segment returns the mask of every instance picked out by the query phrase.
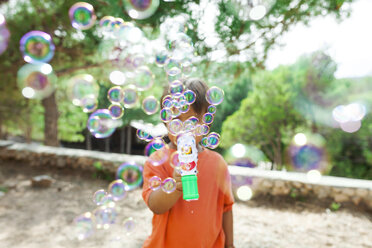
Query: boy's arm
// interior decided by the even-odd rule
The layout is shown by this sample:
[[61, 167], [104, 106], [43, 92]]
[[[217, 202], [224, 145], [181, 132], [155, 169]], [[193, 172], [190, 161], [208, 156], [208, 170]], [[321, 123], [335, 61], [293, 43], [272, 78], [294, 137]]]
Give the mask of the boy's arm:
[[148, 204], [150, 209], [154, 214], [158, 214], [158, 215], [162, 214], [166, 212], [177, 202], [179, 198], [182, 194], [182, 186], [181, 175], [176, 172], [176, 169], [173, 174], [173, 177], [176, 181], [177, 186], [175, 191], [169, 194], [164, 192], [163, 190], [158, 190], [151, 192], [151, 193], [148, 200]]
[[225, 236], [225, 248], [234, 248], [233, 233], [233, 217], [232, 210], [228, 211], [223, 213], [223, 224], [222, 222], [223, 229]]

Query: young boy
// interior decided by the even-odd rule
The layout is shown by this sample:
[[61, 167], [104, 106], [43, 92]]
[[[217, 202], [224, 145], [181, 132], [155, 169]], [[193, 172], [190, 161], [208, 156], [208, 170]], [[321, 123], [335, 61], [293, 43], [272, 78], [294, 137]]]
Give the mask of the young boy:
[[[233, 248], [233, 223], [232, 206], [234, 202], [231, 190], [230, 176], [228, 172], [227, 165], [222, 156], [215, 152], [201, 147], [199, 143], [203, 136], [195, 136], [198, 152], [197, 171], [198, 169], [197, 179], [199, 195], [199, 199], [192, 201], [184, 201], [182, 195], [182, 186], [181, 177], [174, 168], [170, 165], [169, 160], [163, 164], [155, 167], [148, 162], [145, 163], [143, 174], [144, 178], [143, 191], [142, 195], [145, 202], [149, 208], [154, 214], [152, 222], [152, 234], [148, 237], [143, 246], [145, 248]], [[194, 116], [201, 120], [209, 105], [205, 98], [208, 87], [205, 83], [197, 79], [189, 79], [183, 82], [186, 88], [193, 91], [196, 95], [196, 100], [191, 106], [189, 111], [177, 117], [182, 121], [186, 121], [189, 117]], [[176, 180], [177, 186], [175, 191], [169, 194], [160, 189], [153, 191], [149, 186], [149, 179], [154, 176], [158, 176], [163, 180], [168, 177], [172, 177]], [[169, 146], [170, 154], [177, 151], [176, 141], [176, 137], [169, 133], [170, 142]]]

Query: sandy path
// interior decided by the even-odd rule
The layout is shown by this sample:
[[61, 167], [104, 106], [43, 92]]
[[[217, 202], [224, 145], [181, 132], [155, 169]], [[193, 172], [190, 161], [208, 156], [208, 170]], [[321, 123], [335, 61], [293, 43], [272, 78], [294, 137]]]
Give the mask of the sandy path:
[[[5, 165], [0, 160], [0, 186], [8, 185], [10, 189], [0, 200], [0, 248], [20, 247], [24, 248], [65, 247], [103, 247], [107, 248], [128, 247], [140, 247], [144, 240], [151, 230], [151, 220], [152, 214], [146, 207], [141, 197], [139, 190], [132, 192], [118, 204], [119, 215], [117, 219], [117, 224], [107, 230], [99, 230], [94, 235], [83, 241], [78, 241], [73, 238], [74, 233], [71, 224], [74, 217], [86, 211], [92, 211], [95, 207], [91, 200], [91, 195], [95, 190], [107, 187], [108, 182], [96, 179], [91, 179], [91, 175], [79, 175], [53, 171], [43, 171], [39, 169], [30, 169], [22, 165], [9, 163]], [[280, 210], [271, 204], [262, 205], [256, 202], [251, 202], [247, 204], [240, 203], [234, 204], [234, 215], [235, 239], [236, 247], [262, 248], [327, 247], [344, 248], [353, 247], [357, 248], [372, 247], [372, 223], [370, 214], [342, 209], [336, 212], [331, 212], [314, 205], [301, 206], [292, 204], [281, 203]], [[30, 187], [29, 180], [33, 175], [47, 174], [56, 179], [50, 188], [44, 189], [37, 189]], [[133, 217], [136, 222], [136, 227], [132, 234], [126, 236], [122, 227], [123, 220], [128, 217]]]

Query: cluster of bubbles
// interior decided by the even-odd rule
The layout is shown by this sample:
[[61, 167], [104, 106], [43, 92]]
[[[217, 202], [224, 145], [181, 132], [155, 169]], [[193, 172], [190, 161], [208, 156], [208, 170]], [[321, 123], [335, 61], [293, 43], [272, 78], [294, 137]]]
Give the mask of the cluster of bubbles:
[[18, 70], [17, 79], [18, 86], [22, 91], [23, 96], [30, 99], [42, 99], [51, 95], [55, 91], [57, 78], [53, 71], [52, 66], [48, 63], [54, 56], [55, 47], [49, 34], [42, 31], [33, 30], [23, 35], [20, 41], [20, 48], [24, 61], [28, 62]]
[[169, 194], [175, 191], [176, 189], [176, 182], [174, 178], [169, 177], [163, 180], [159, 177], [158, 176], [154, 176], [150, 178], [148, 182], [149, 184], [149, 188], [153, 190], [154, 191], [158, 190], [161, 188], [164, 192]]
[[[102, 189], [97, 190], [93, 195], [92, 199], [96, 207], [92, 212], [87, 212], [76, 217], [73, 221], [76, 237], [80, 240], [85, 239], [93, 234], [98, 230], [103, 229], [108, 229], [114, 225], [119, 225], [127, 235], [134, 231], [135, 227], [135, 220], [131, 217], [124, 220], [123, 222], [119, 223], [118, 218], [119, 214], [117, 202], [124, 199], [127, 196], [128, 192], [138, 188], [143, 182], [142, 173], [143, 167], [134, 162], [128, 162], [122, 164], [117, 170], [116, 175], [116, 179], [109, 184], [107, 191]], [[165, 182], [165, 189], [170, 189], [169, 183]]]
[[8, 46], [10, 35], [9, 29], [7, 28], [6, 23], [5, 17], [1, 14], [0, 15], [0, 55], [5, 51]]
[[288, 163], [293, 170], [307, 173], [307, 176], [310, 182], [314, 182], [320, 180], [321, 174], [329, 171], [329, 164], [328, 157], [327, 153], [325, 149], [325, 141], [323, 137], [318, 134], [311, 134], [297, 133], [293, 138], [291, 144], [288, 149], [286, 154]]
[[361, 122], [365, 116], [366, 114], [366, 108], [363, 104], [359, 103], [350, 103], [352, 104], [344, 105], [339, 105], [334, 108], [332, 112], [333, 119], [337, 122], [342, 130], [346, 132], [351, 133], [357, 132], [360, 128], [361, 126]]

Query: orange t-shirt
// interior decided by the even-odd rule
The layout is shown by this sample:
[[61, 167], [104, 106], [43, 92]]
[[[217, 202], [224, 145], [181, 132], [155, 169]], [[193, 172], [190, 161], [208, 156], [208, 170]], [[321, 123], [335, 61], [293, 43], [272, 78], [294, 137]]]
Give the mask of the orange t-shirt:
[[[182, 195], [172, 208], [165, 213], [160, 215], [154, 214], [152, 221], [152, 233], [144, 243], [143, 248], [216, 248], [224, 248], [225, 236], [222, 226], [222, 218], [224, 212], [232, 210], [232, 206], [234, 202], [231, 189], [231, 182], [226, 163], [220, 154], [210, 150], [206, 149], [198, 154], [197, 171], [199, 199], [194, 201], [184, 201]], [[147, 205], [149, 197], [152, 191], [149, 187], [148, 180], [154, 176], [158, 176], [163, 180], [168, 177], [172, 177], [174, 169], [170, 166], [169, 160], [158, 166], [154, 166], [146, 161], [143, 173], [144, 180], [142, 196]], [[170, 150], [170, 153], [175, 152], [175, 150]]]

